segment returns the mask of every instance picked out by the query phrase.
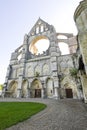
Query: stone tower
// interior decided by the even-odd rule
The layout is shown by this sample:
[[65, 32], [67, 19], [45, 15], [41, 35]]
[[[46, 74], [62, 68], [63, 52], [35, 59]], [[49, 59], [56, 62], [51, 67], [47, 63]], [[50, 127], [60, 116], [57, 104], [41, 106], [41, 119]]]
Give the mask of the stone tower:
[[82, 84], [84, 97], [85, 102], [87, 103], [87, 0], [82, 0], [84, 1], [81, 1], [79, 5], [76, 9], [74, 14], [74, 18], [78, 31], [77, 42], [78, 40], [78, 53], [79, 51], [78, 56], [79, 64], [80, 76]]

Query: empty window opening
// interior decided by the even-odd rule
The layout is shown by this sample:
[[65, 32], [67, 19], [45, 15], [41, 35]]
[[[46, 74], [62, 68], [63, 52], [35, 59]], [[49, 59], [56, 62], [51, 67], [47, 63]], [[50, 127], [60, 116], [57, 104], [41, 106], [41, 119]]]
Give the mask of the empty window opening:
[[44, 28], [42, 24], [41, 26], [41, 30], [39, 31], [43, 32], [44, 30]]
[[22, 53], [20, 53], [17, 58], [18, 60], [19, 61], [22, 57]]
[[39, 27], [37, 27], [36, 30], [36, 34], [40, 33], [39, 32]]
[[58, 35], [57, 38], [60, 39], [66, 39], [68, 38], [64, 35]]
[[62, 43], [58, 43], [59, 49], [60, 47], [61, 55], [70, 54], [69, 49], [69, 45], [68, 47], [67, 43], [61, 42]]
[[47, 39], [41, 39], [39, 40], [33, 44], [31, 42], [30, 48], [29, 46], [29, 51], [33, 54], [35, 55], [42, 54], [45, 52], [46, 52], [46, 51], [49, 47], [49, 40]]
[[23, 49], [23, 47], [19, 48], [18, 52], [20, 53]]

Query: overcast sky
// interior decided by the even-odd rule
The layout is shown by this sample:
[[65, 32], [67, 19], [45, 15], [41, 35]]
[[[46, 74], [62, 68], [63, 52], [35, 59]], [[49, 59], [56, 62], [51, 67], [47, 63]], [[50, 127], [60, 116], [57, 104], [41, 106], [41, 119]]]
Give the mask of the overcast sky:
[[48, 23], [54, 26], [57, 32], [61, 32], [72, 33], [75, 35], [77, 34], [77, 30], [73, 19], [74, 12], [76, 8], [81, 0], [0, 0], [0, 85], [2, 82], [3, 84], [5, 80], [6, 70], [9, 64], [10, 56], [11, 58], [11, 53], [23, 43], [24, 34], [29, 32], [34, 25], [38, 19], [39, 17]]

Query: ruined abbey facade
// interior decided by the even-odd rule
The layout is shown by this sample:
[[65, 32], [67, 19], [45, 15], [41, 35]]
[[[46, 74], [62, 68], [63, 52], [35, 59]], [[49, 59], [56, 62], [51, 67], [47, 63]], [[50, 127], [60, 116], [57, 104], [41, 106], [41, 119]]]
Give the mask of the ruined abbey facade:
[[[7, 72], [5, 82], [5, 95], [6, 97], [23, 98], [53, 98], [58, 99], [65, 98], [84, 99], [86, 102], [87, 98], [87, 80], [86, 76], [87, 72], [87, 60], [86, 55], [87, 57], [87, 51], [84, 49], [87, 49], [87, 43], [86, 45], [87, 40], [86, 36], [87, 34], [86, 30], [87, 26], [87, 17], [86, 19], [87, 11], [87, 2], [83, 0], [77, 8], [75, 12], [74, 17], [78, 30], [78, 34], [77, 36], [73, 36], [73, 34], [65, 33], [57, 33], [53, 25], [51, 25], [39, 18], [33, 27], [28, 34], [25, 34], [23, 42], [23, 44], [14, 51], [11, 55], [11, 57], [9, 65], [7, 69]], [[49, 44], [47, 49], [41, 53], [38, 52], [37, 43], [39, 41], [41, 41], [44, 40], [44, 42], [39, 43], [44, 45], [47, 40]], [[62, 43], [66, 43], [69, 49], [69, 54], [64, 55], [63, 56], [59, 47], [59, 43], [62, 44]], [[83, 9], [81, 5], [85, 7]]]

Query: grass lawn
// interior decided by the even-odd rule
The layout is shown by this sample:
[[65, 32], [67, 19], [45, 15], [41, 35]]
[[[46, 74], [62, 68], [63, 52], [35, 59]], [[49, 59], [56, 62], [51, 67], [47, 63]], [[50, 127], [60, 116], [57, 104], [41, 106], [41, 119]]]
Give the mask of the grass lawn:
[[21, 122], [29, 118], [33, 115], [39, 112], [45, 108], [47, 106], [44, 104], [39, 103], [25, 102], [0, 102], [0, 130], [4, 130], [6, 128], [18, 123], [19, 122]]

